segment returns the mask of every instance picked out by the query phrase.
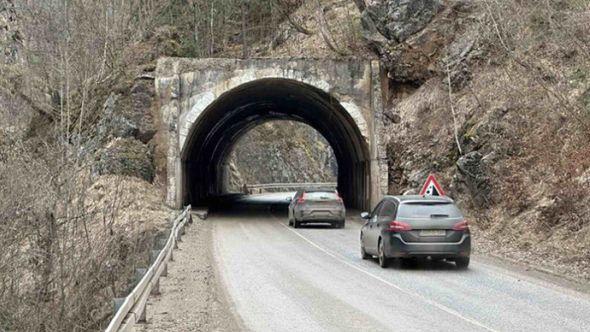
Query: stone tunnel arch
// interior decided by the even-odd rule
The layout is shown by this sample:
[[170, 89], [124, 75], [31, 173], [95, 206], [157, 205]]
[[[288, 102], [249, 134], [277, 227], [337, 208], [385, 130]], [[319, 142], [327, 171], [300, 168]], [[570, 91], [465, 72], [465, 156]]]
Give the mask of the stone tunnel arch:
[[200, 205], [223, 193], [225, 159], [238, 139], [251, 128], [266, 121], [282, 119], [298, 121], [308, 124], [324, 136], [334, 151], [338, 165], [338, 189], [348, 207], [359, 208], [368, 207], [370, 197], [370, 154], [368, 141], [367, 126], [356, 105], [349, 103], [342, 104], [335, 97], [315, 86], [290, 79], [280, 78], [263, 78], [244, 83], [225, 92], [211, 102], [210, 96], [205, 95], [194, 101], [194, 106], [186, 116], [194, 119], [185, 139], [181, 144], [181, 167], [182, 179], [181, 186], [182, 202]]
[[[290, 119], [304, 122], [319, 130], [338, 151], [338, 162], [345, 165], [340, 185], [350, 207], [371, 209], [388, 190], [388, 166], [384, 141], [388, 139], [382, 123], [383, 113], [382, 77], [384, 73], [376, 60], [353, 59], [302, 59], [294, 58], [220, 59], [160, 58], [156, 70], [156, 87], [161, 108], [160, 136], [168, 145], [158, 145], [158, 150], [165, 146], [166, 164], [164, 169], [167, 185], [166, 203], [175, 209], [189, 203], [201, 205], [220, 191], [221, 157], [236, 138], [256, 123], [276, 119]], [[348, 181], [354, 182], [344, 188]], [[208, 163], [202, 158], [211, 158]]]

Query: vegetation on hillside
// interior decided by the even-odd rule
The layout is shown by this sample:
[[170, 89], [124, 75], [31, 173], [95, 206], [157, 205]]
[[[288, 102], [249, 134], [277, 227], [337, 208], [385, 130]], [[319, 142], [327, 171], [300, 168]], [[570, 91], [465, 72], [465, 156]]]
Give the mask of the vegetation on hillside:
[[242, 46], [246, 57], [250, 40], [266, 36], [273, 21], [280, 22], [296, 3], [287, 1], [252, 1], [245, 7], [241, 1], [87, 0], [42, 0], [38, 1], [0, 0], [0, 162], [0, 330], [49, 331], [100, 330], [112, 313], [112, 298], [126, 295], [136, 267], [145, 266], [156, 236], [165, 229], [170, 212], [162, 203], [161, 189], [157, 186], [165, 176], [161, 139], [156, 132], [159, 116], [154, 98], [153, 73], [156, 59], [161, 56], [223, 56], [223, 49]]
[[[407, 2], [392, 0], [353, 1], [317, 0], [124, 0], [0, 0], [0, 235], [0, 330], [47, 331], [100, 330], [111, 313], [111, 298], [124, 294], [135, 267], [147, 263], [147, 252], [170, 212], [161, 204], [160, 185], [166, 178], [164, 141], [155, 130], [160, 122], [153, 86], [154, 61], [161, 56], [214, 57], [289, 56], [335, 57], [350, 56], [380, 58], [386, 72], [383, 78], [388, 86], [383, 136], [388, 143], [390, 194], [416, 189], [429, 171], [438, 173], [478, 227], [480, 250], [529, 261], [575, 277], [590, 278], [590, 203], [586, 188], [590, 185], [590, 15], [589, 0], [484, 0], [480, 1], [442, 0], [410, 1], [423, 7], [417, 12], [408, 11]], [[290, 151], [289, 139], [282, 147], [276, 139], [275, 151]], [[280, 164], [298, 165], [286, 153]], [[265, 129], [279, 137], [276, 126]], [[143, 154], [152, 156], [152, 161], [139, 160]]]

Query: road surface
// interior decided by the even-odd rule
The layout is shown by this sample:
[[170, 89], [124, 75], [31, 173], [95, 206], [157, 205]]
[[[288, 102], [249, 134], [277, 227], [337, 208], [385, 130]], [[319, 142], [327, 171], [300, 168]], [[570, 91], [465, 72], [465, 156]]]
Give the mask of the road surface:
[[[373, 261], [363, 261], [359, 254], [359, 238], [360, 222], [348, 222], [345, 229], [334, 229], [319, 227], [295, 229], [286, 226], [286, 219], [276, 214], [262, 210], [256, 213], [219, 216], [208, 219], [213, 225], [212, 237], [214, 254], [221, 281], [228, 293], [229, 302], [247, 329], [255, 331], [507, 331], [590, 331], [590, 296], [473, 259], [468, 271], [457, 271], [453, 264], [444, 262], [421, 264], [414, 268], [393, 267], [383, 270]], [[247, 198], [261, 204], [265, 200], [260, 197]], [[284, 201], [284, 197], [272, 195], [274, 202]]]

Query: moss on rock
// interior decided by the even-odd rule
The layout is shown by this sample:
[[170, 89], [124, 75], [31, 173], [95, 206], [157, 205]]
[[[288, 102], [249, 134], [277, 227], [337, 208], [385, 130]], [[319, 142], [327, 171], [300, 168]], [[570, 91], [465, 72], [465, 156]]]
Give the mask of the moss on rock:
[[138, 177], [152, 183], [154, 177], [155, 171], [151, 149], [140, 141], [133, 138], [116, 138], [109, 143], [103, 150], [99, 157], [97, 170], [100, 175], [110, 174], [117, 175], [122, 175]]

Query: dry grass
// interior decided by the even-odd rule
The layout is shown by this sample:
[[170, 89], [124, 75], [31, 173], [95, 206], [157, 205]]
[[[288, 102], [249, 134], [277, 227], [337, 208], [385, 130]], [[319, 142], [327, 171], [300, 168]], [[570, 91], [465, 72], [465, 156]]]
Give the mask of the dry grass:
[[323, 38], [319, 28], [317, 15], [318, 1], [312, 0], [306, 0], [292, 15], [295, 19], [303, 24], [311, 33], [310, 35], [298, 32], [288, 22], [284, 22], [279, 25], [271, 41], [263, 40], [255, 47], [256, 56], [283, 57], [333, 58], [345, 56], [353, 56], [369, 58], [376, 58], [375, 54], [367, 48], [362, 40], [360, 26], [360, 14], [358, 9], [352, 1], [322, 0], [318, 3], [324, 8], [324, 15], [326, 22], [326, 28], [330, 33], [333, 41], [340, 54], [329, 47]]
[[167, 227], [171, 211], [163, 206], [159, 192], [150, 184], [139, 179], [111, 176], [93, 179], [89, 172], [68, 160], [60, 164], [59, 153], [49, 152], [40, 147], [32, 154], [33, 148], [18, 143], [11, 147], [2, 146], [0, 158], [0, 245], [3, 249], [0, 255], [0, 330], [37, 331], [99, 330], [112, 312], [112, 298], [126, 295], [135, 268], [146, 265], [154, 237]]

